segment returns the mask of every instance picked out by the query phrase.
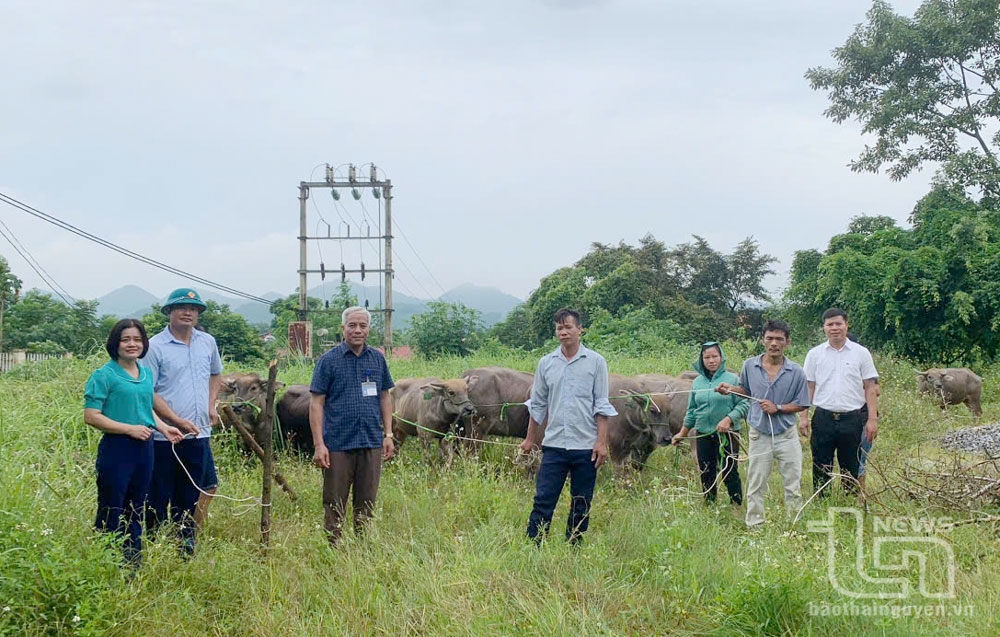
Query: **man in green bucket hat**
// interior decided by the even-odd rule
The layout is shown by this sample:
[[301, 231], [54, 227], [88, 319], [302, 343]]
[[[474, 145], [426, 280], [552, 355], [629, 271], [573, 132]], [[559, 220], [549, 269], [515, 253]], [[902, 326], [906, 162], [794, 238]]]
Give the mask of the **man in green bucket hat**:
[[196, 534], [207, 516], [208, 504], [217, 487], [217, 477], [210, 442], [211, 428], [220, 422], [215, 405], [221, 385], [222, 362], [215, 340], [212, 336], [196, 328], [200, 314], [208, 307], [196, 291], [190, 288], [180, 288], [171, 292], [162, 308], [169, 321], [166, 329], [149, 339], [149, 352], [141, 362], [152, 371], [154, 386], [154, 410], [163, 420], [188, 434], [183, 441], [173, 446], [162, 436], [154, 436], [154, 475], [150, 490], [147, 528], [153, 529], [160, 524], [170, 520], [177, 524], [183, 550], [190, 555], [194, 553]]

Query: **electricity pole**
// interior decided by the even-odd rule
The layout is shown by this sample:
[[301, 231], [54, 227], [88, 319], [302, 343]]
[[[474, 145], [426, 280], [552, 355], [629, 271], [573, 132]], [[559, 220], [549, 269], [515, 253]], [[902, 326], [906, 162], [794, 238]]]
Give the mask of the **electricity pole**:
[[[320, 274], [324, 279], [327, 274], [336, 273], [338, 269], [327, 269], [323, 262], [318, 269], [309, 269], [307, 262], [307, 241], [364, 241], [379, 240], [384, 243], [384, 264], [380, 263], [378, 268], [367, 268], [363, 261], [357, 269], [347, 267], [343, 262], [339, 269], [342, 282], [346, 281], [347, 274], [360, 274], [363, 281], [366, 274], [374, 273], [384, 275], [385, 290], [384, 307], [370, 311], [383, 313], [383, 342], [386, 353], [390, 353], [392, 346], [392, 281], [393, 275], [391, 247], [392, 243], [391, 218], [392, 185], [390, 179], [378, 180], [376, 167], [372, 163], [369, 181], [358, 180], [354, 164], [349, 166], [347, 181], [336, 179], [333, 168], [326, 166], [326, 179], [322, 182], [300, 182], [299, 191], [299, 258], [299, 302], [298, 321], [305, 323], [309, 316], [307, 274]], [[385, 200], [384, 219], [384, 234], [371, 236], [369, 227], [366, 236], [351, 236], [348, 224], [346, 236], [331, 236], [329, 223], [327, 227], [327, 236], [307, 236], [307, 202], [311, 189], [329, 189], [334, 200], [340, 200], [340, 189], [349, 189], [354, 200], [360, 200], [363, 188], [371, 188], [374, 196]], [[346, 224], [337, 227], [339, 234]]]

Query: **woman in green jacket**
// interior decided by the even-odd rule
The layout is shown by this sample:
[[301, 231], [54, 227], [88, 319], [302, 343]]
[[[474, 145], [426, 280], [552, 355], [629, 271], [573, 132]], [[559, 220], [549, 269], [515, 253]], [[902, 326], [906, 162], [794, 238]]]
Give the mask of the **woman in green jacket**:
[[742, 505], [742, 487], [737, 464], [740, 437], [739, 430], [748, 410], [749, 401], [733, 394], [723, 395], [713, 391], [720, 383], [739, 384], [739, 378], [725, 368], [726, 361], [719, 342], [702, 343], [699, 360], [692, 367], [700, 374], [693, 382], [683, 426], [678, 435], [673, 438], [672, 445], [685, 438], [692, 428], [697, 432], [696, 441], [698, 462], [706, 503], [716, 500], [719, 460], [724, 460], [720, 478], [725, 482], [732, 504]]

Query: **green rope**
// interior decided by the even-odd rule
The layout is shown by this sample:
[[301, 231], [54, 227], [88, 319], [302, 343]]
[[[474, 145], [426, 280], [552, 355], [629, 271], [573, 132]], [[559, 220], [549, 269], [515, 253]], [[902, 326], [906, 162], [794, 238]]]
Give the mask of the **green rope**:
[[507, 446], [521, 447], [519, 444], [496, 441], [459, 436], [453, 432], [444, 433], [428, 428], [417, 423], [403, 418], [397, 413], [393, 413], [393, 417], [399, 421], [412, 426], [416, 428], [433, 434], [447, 441], [462, 440]]
[[263, 409], [253, 402], [249, 401], [217, 401], [224, 405], [228, 405], [233, 407], [240, 406], [250, 406], [254, 410], [256, 415], [259, 416]]

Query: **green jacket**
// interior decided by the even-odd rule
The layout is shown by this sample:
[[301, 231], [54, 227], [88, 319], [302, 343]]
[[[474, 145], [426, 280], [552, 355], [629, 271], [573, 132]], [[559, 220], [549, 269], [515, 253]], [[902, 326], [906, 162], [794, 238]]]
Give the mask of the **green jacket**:
[[707, 376], [708, 372], [704, 369], [700, 354], [692, 368], [700, 374], [693, 382], [687, 410], [683, 424], [690, 429], [696, 429], [699, 434], [715, 433], [718, 424], [724, 417], [729, 416], [733, 423], [733, 429], [739, 431], [749, 409], [749, 400], [731, 394], [725, 396], [714, 391], [705, 391], [716, 387], [723, 382], [738, 385], [740, 380], [736, 374], [726, 371], [726, 360], [724, 352], [719, 368], [711, 379]]

